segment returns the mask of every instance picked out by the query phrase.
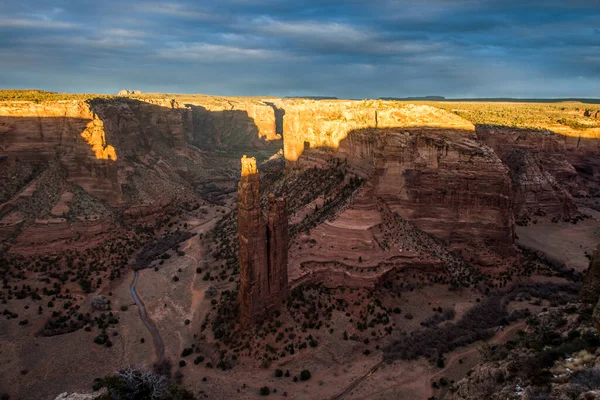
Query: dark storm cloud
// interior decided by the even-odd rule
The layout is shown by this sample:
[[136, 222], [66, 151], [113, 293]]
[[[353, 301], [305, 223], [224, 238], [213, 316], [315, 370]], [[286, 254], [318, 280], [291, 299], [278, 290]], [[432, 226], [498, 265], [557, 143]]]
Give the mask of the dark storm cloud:
[[70, 92], [115, 92], [124, 87], [146, 91], [193, 92], [238, 95], [333, 95], [344, 97], [408, 96], [432, 94], [450, 96], [579, 96], [600, 97], [600, 1], [426, 0], [360, 0], [297, 0], [293, 2], [279, 0], [163, 1], [131, 1], [75, 2], [68, 0], [25, 0], [0, 4], [0, 87], [33, 87]]

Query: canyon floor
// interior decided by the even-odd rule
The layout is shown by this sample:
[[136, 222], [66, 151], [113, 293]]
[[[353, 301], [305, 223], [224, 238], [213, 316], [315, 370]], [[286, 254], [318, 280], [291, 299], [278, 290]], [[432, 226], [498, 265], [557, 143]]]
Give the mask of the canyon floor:
[[[330, 330], [309, 331], [319, 344], [264, 367], [261, 362], [251, 359], [240, 360], [234, 368], [226, 371], [206, 367], [207, 361], [217, 365], [219, 354], [207, 329], [205, 339], [198, 341], [197, 335], [208, 314], [215, 307], [205, 293], [209, 286], [215, 286], [219, 292], [234, 288], [234, 283], [203, 280], [203, 272], [197, 272], [197, 268], [206, 268], [210, 256], [199, 237], [214, 228], [216, 221], [232, 209], [228, 206], [208, 206], [193, 213], [181, 215], [170, 221], [196, 235], [179, 245], [182, 257], [175, 253], [154, 271], [155, 261], [150, 268], [141, 270], [136, 291], [145, 305], [149, 319], [158, 331], [165, 347], [165, 355], [183, 375], [181, 382], [201, 399], [258, 398], [259, 389], [264, 386], [277, 390], [275, 394], [297, 399], [401, 399], [443, 397], [448, 388], [434, 389], [432, 383], [444, 379], [457, 382], [481, 361], [480, 347], [483, 342], [478, 341], [444, 354], [445, 363], [442, 369], [430, 360], [401, 360], [385, 362], [383, 348], [392, 341], [380, 332], [368, 343], [343, 340], [342, 332], [359, 333], [343, 312], [335, 310], [327, 325]], [[139, 365], [148, 368], [159, 359], [150, 334], [143, 324], [130, 292], [133, 275], [131, 271], [93, 295], [105, 294], [120, 321], [113, 331], [119, 335], [110, 337], [112, 348], [106, 348], [93, 342], [94, 334], [80, 330], [69, 334], [46, 337], [35, 336], [43, 321], [26, 326], [4, 323], [2, 334], [2, 374], [5, 387], [22, 399], [49, 399], [63, 392], [88, 392], [94, 379], [129, 365]], [[455, 310], [454, 320], [458, 320], [482, 298], [481, 291], [469, 289], [448, 290], [448, 285], [436, 284], [419, 287], [419, 280], [406, 277], [405, 282], [414, 281], [416, 289], [404, 292], [398, 297], [383, 293], [377, 296], [388, 309], [401, 308], [401, 314], [391, 314], [396, 330], [408, 332], [415, 330], [438, 307]], [[519, 243], [534, 248], [527, 235], [538, 237], [541, 229], [569, 239], [562, 252], [552, 234], [546, 235], [547, 241], [535, 241], [535, 248], [548, 254], [568, 254], [565, 264], [576, 269], [598, 235], [598, 220], [596, 216], [574, 226], [570, 223], [544, 222], [519, 229]], [[503, 343], [516, 337], [516, 331], [525, 327], [523, 320], [499, 327], [488, 343]], [[4, 306], [12, 310], [19, 304], [19, 319], [36, 320], [34, 302], [12, 301]], [[306, 368], [313, 372], [310, 381], [294, 382], [291, 377], [274, 378], [275, 369], [289, 370], [293, 377]], [[540, 303], [532, 302], [515, 302], [517, 307], [527, 307], [532, 313], [552, 306], [547, 300]], [[368, 292], [357, 290], [353, 293], [338, 294], [350, 305]], [[364, 216], [356, 220], [354, 225], [347, 219], [342, 220], [346, 229], [364, 229]], [[196, 342], [201, 343], [191, 356], [180, 357], [185, 348]], [[545, 281], [545, 276], [517, 279], [520, 284]], [[284, 310], [279, 318], [285, 326], [294, 324], [289, 313]], [[200, 353], [205, 359], [198, 365], [194, 365], [193, 360]], [[177, 368], [179, 359], [186, 360], [185, 367]], [[568, 282], [565, 278], [554, 278], [553, 283]], [[256, 343], [259, 348], [272, 340]]]

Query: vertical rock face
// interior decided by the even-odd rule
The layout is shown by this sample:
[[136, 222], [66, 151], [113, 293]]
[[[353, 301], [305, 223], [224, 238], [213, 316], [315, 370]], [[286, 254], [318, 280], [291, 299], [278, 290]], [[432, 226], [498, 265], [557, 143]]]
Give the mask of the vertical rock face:
[[268, 255], [268, 266], [276, 266], [269, 271], [270, 280], [269, 284], [271, 288], [278, 288], [279, 293], [279, 297], [283, 298], [287, 296], [288, 282], [287, 271], [288, 249], [288, 224], [285, 198], [278, 198], [271, 193], [268, 198], [267, 233]]
[[567, 152], [566, 143], [567, 137], [549, 132], [537, 131], [513, 128], [482, 126], [477, 126], [477, 132], [478, 138], [492, 148], [509, 169], [513, 186], [514, 204], [514, 212], [517, 217], [535, 215], [565, 217], [571, 217], [577, 213], [577, 208], [568, 189], [570, 185], [575, 184], [578, 173], [571, 163], [564, 157]]
[[184, 105], [191, 111], [193, 126], [187, 133], [188, 142], [202, 148], [215, 146], [219, 147], [240, 148], [261, 144], [264, 140], [268, 141], [282, 139], [276, 132], [274, 108], [257, 100], [240, 100], [213, 98], [192, 99]]
[[581, 288], [581, 297], [582, 301], [589, 303], [596, 303], [600, 298], [600, 244], [596, 249], [592, 257], [591, 261]]
[[599, 333], [600, 331], [600, 245], [598, 245], [592, 257], [591, 261], [581, 288], [580, 297], [583, 302], [595, 304], [592, 316], [592, 320]]
[[257, 320], [262, 316], [264, 307], [264, 299], [268, 293], [268, 284], [265, 280], [267, 262], [266, 243], [266, 230], [261, 216], [260, 193], [260, 181], [255, 159], [244, 156], [241, 161], [242, 165], [241, 178], [238, 185], [238, 232], [239, 240], [240, 288], [239, 296], [241, 321], [245, 324], [251, 323]]
[[90, 108], [85, 101], [56, 101], [43, 103], [21, 102], [0, 102], [0, 152], [7, 156], [9, 160], [27, 163], [47, 163], [55, 160], [59, 161], [66, 171], [68, 181], [81, 186], [92, 195], [105, 199], [113, 204], [119, 204], [121, 200], [121, 193], [117, 178], [117, 166], [118, 152], [106, 135], [103, 122]]
[[279, 308], [282, 300], [287, 294], [287, 244], [288, 240], [286, 208], [284, 199], [269, 195], [266, 223], [261, 211], [260, 188], [260, 180], [255, 159], [244, 156], [241, 161], [242, 167], [241, 177], [238, 187], [238, 231], [240, 247], [239, 253], [240, 269], [240, 285], [239, 298], [241, 323], [246, 326], [256, 323], [262, 320], [271, 312]]
[[405, 104], [389, 101], [332, 101], [284, 100], [281, 106], [285, 109], [284, 122], [284, 152], [287, 161], [295, 162], [307, 147], [325, 147], [335, 149], [338, 156], [347, 158], [351, 167], [362, 171], [373, 185], [372, 195], [385, 201], [390, 208], [424, 231], [449, 242], [453, 248], [460, 249], [473, 242], [483, 242], [499, 250], [511, 250], [514, 240], [514, 225], [511, 184], [507, 169], [491, 148], [477, 141], [474, 124], [458, 116], [430, 106]]
[[339, 153], [347, 158], [350, 164], [361, 169], [370, 176], [373, 187], [373, 195], [382, 200], [394, 211], [426, 232], [446, 241], [454, 248], [461, 249], [467, 244], [483, 242], [500, 251], [510, 249], [514, 241], [514, 222], [511, 205], [511, 184], [506, 167], [490, 148], [476, 141], [473, 130], [460, 130], [452, 128], [421, 127], [408, 128], [364, 129], [350, 132], [339, 148]]
[[285, 100], [277, 104], [286, 111], [283, 117], [284, 149], [285, 158], [289, 161], [296, 161], [306, 147], [326, 147], [336, 149], [347, 136], [350, 131], [367, 128], [417, 127], [422, 126], [440, 126], [473, 130], [473, 125], [467, 121], [457, 116], [432, 107], [377, 100], [352, 101]]
[[183, 187], [182, 176], [202, 176], [201, 156], [196, 148], [206, 144], [215, 144], [228, 148], [246, 148], [279, 138], [275, 131], [275, 115], [272, 107], [257, 100], [236, 100], [203, 96], [186, 102], [162, 98], [149, 98], [142, 100], [123, 97], [118, 99], [98, 98], [87, 100], [65, 100], [41, 102], [6, 101], [0, 102], [0, 158], [6, 164], [24, 163], [31, 164], [45, 164], [57, 161], [65, 171], [67, 182], [80, 186], [91, 195], [118, 207], [146, 201], [151, 202], [159, 195], [174, 193], [176, 190], [157, 190], [157, 194], [140, 189], [140, 175], [162, 177], [171, 175], [163, 181]]

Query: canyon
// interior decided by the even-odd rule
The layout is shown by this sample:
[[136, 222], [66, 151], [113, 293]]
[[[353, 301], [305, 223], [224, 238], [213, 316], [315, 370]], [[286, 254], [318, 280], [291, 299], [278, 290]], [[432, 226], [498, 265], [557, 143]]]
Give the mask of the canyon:
[[[163, 354], [181, 383], [200, 398], [256, 397], [265, 384], [292, 398], [405, 398], [452, 397], [449, 388], [431, 386], [444, 374], [456, 381], [461, 394], [468, 390], [467, 371], [483, 362], [476, 349], [486, 339], [501, 347], [515, 336], [498, 330], [504, 325], [512, 333], [525, 328], [527, 316], [566, 310], [591, 258], [582, 296], [596, 304], [598, 254], [591, 256], [600, 239], [600, 127], [589, 105], [497, 105], [423, 101], [295, 99], [291, 98], [145, 94], [130, 92], [117, 96], [41, 101], [0, 101], [0, 297], [5, 311], [0, 317], [0, 388], [21, 399], [52, 398], [66, 391], [88, 391], [94, 379], [134, 364], [150, 368], [158, 360], [146, 322], [160, 334]], [[496, 115], [525, 115], [530, 111], [582, 120], [590, 128], [578, 129], [554, 122], [541, 126], [513, 126], [499, 122]], [[102, 296], [109, 301], [107, 309], [96, 309], [92, 300]], [[469, 325], [456, 339], [437, 340], [439, 332], [451, 335]], [[43, 367], [29, 355], [43, 348]], [[141, 303], [147, 320], [141, 321], [137, 309]], [[132, 281], [139, 299], [130, 298]], [[467, 324], [474, 317], [483, 328]], [[98, 362], [84, 362], [91, 353]]]
[[[62, 244], [69, 238], [84, 243], [120, 224], [113, 208], [130, 216], [146, 213], [152, 214], [152, 209], [176, 199], [183, 200], [193, 197], [198, 184], [210, 177], [216, 180], [229, 178], [236, 174], [234, 165], [214, 160], [210, 152], [216, 147], [230, 145], [244, 149], [269, 146], [264, 138], [275, 139], [275, 118], [271, 107], [256, 101], [240, 102], [208, 99], [199, 105], [183, 105], [171, 100], [151, 99], [147, 101], [121, 98], [115, 100], [98, 99], [85, 101], [21, 102], [5, 102], [0, 105], [0, 146], [2, 150], [3, 176], [0, 232], [4, 241], [24, 230], [29, 239], [21, 244], [25, 248], [31, 243], [41, 244], [36, 238], [54, 238]], [[207, 127], [216, 134], [206, 135]], [[36, 233], [48, 229], [49, 235]], [[207, 163], [218, 166], [209, 170]], [[225, 124], [227, 129], [219, 128]]]

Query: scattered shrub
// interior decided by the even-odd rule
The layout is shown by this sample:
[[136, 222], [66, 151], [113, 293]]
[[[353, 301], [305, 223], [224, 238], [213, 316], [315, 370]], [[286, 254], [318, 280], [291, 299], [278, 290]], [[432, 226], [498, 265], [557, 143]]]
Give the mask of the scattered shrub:
[[270, 389], [266, 386], [264, 386], [260, 388], [259, 393], [262, 396], [268, 396], [270, 393]]
[[305, 381], [310, 379], [311, 378], [311, 374], [310, 371], [306, 370], [302, 370], [300, 374], [300, 380]]

